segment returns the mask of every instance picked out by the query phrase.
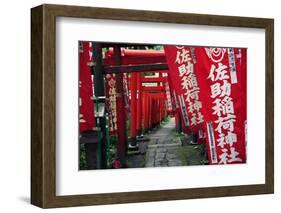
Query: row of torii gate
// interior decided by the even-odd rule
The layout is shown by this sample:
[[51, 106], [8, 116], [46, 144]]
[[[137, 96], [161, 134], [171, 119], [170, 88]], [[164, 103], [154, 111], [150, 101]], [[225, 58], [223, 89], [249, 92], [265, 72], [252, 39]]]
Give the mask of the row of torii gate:
[[[181, 125], [180, 116], [174, 109], [169, 88], [168, 67], [165, 56], [164, 51], [144, 50], [145, 45], [120, 44], [100, 43], [94, 43], [93, 48], [93, 62], [92, 66], [95, 77], [95, 97], [105, 97], [106, 93], [104, 85], [104, 80], [106, 75], [114, 75], [116, 83], [116, 116], [117, 128], [115, 133], [118, 139], [117, 146], [117, 156], [124, 165], [128, 147], [135, 147], [137, 142], [136, 137], [159, 125], [162, 120], [166, 118], [167, 115], [172, 113], [176, 118], [176, 127], [179, 131]], [[106, 149], [106, 138], [102, 136], [101, 141], [100, 163], [99, 168], [107, 168], [106, 161], [107, 156]], [[107, 134], [106, 118], [100, 117], [98, 122], [103, 136]], [[130, 114], [130, 137], [128, 142], [126, 133], [126, 122], [129, 110]], [[129, 90], [125, 91], [124, 84], [124, 73], [130, 73], [128, 81]], [[94, 165], [91, 166], [91, 156], [88, 156], [88, 169], [94, 169]], [[104, 57], [102, 55], [102, 48], [109, 48]], [[132, 46], [138, 50], [124, 48]], [[144, 75], [141, 73], [155, 73], [152, 75]], [[130, 96], [129, 100], [125, 99]], [[109, 114], [113, 113], [109, 110]]]

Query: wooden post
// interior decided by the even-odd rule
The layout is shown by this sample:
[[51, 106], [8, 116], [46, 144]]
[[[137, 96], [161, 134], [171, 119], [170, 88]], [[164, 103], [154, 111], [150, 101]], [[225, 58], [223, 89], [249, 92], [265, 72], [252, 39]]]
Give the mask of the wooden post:
[[156, 116], [156, 112], [155, 109], [156, 107], [155, 106], [156, 102], [154, 97], [152, 95], [151, 100], [152, 100], [151, 103], [152, 101], [151, 110], [151, 127], [152, 129], [155, 128], [155, 125], [156, 121], [155, 123], [156, 119], [155, 120]]
[[[117, 149], [117, 153], [118, 157], [123, 165], [125, 165], [125, 156], [127, 148], [127, 142], [126, 127], [125, 110], [124, 105], [125, 107], [124, 99], [123, 78], [123, 74], [121, 71], [120, 73], [116, 73], [116, 94], [117, 98], [116, 102], [117, 106], [117, 134], [118, 138]], [[121, 48], [117, 45], [115, 46], [114, 47], [114, 61], [116, 66], [122, 65], [121, 64]]]
[[137, 79], [137, 73], [131, 73], [131, 79], [130, 77], [131, 85], [130, 89], [131, 93], [131, 97], [130, 110], [130, 144], [131, 146], [135, 146], [136, 144], [136, 134], [137, 116]]
[[149, 105], [148, 101], [148, 97], [147, 92], [143, 92], [142, 95], [143, 93], [143, 105], [142, 109], [143, 119], [143, 127], [145, 132], [149, 131], [148, 130], [148, 103]]
[[[104, 80], [103, 72], [102, 57], [102, 48], [101, 43], [93, 43], [93, 59], [95, 63], [95, 77], [94, 75], [95, 83], [94, 81], [95, 87], [95, 96], [98, 97], [105, 97]], [[100, 141], [101, 155], [101, 168], [103, 168], [103, 169], [107, 167], [107, 152], [106, 134], [106, 120], [105, 115], [104, 117], [100, 117], [100, 123], [99, 125], [101, 129], [102, 136], [102, 140]]]
[[[149, 95], [149, 129], [152, 129], [152, 97]], [[147, 93], [149, 94], [151, 93]]]
[[142, 105], [142, 88], [141, 77], [141, 73], [137, 73], [137, 100], [136, 111], [137, 115], [136, 120], [136, 127], [137, 135], [141, 135], [142, 131], [142, 109], [141, 111]]

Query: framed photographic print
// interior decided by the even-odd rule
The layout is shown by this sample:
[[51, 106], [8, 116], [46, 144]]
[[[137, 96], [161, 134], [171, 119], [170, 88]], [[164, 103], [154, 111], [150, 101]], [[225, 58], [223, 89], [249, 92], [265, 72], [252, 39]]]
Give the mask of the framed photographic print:
[[193, 14], [55, 5], [42, 5], [31, 9], [31, 82], [32, 92], [31, 191], [31, 204], [44, 208], [184, 199], [273, 193], [274, 185], [274, 23], [272, 19]]

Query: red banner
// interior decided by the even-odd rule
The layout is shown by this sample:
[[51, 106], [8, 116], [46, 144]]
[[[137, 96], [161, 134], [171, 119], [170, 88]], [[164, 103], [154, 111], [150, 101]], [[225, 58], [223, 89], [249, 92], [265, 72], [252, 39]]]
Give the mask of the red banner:
[[[117, 120], [117, 96], [116, 87], [117, 89], [116, 80], [116, 75], [114, 74], [107, 74], [105, 79], [106, 97], [106, 109], [108, 113], [109, 133], [111, 135], [117, 135], [118, 124]], [[124, 105], [125, 103], [124, 109], [125, 115], [123, 115], [126, 120], [128, 116], [129, 106], [130, 99], [129, 101], [129, 98], [130, 93], [129, 86], [129, 76], [127, 73], [123, 73], [123, 77]], [[110, 55], [108, 51], [105, 55], [105, 59], [103, 59], [103, 64], [107, 66], [114, 65], [114, 63], [113, 50], [112, 50]]]
[[189, 131], [197, 133], [199, 129], [203, 128], [204, 119], [202, 111], [202, 103], [200, 95], [200, 89], [197, 80], [196, 74], [194, 70], [194, 64], [195, 58], [193, 53], [189, 47], [181, 46], [164, 46], [165, 53], [169, 69], [168, 73], [170, 81], [170, 85], [172, 85], [172, 92], [175, 92], [176, 98], [179, 104], [180, 111], [184, 126], [188, 133]]
[[106, 74], [106, 80], [105, 78], [106, 86], [106, 106], [108, 114], [109, 128], [109, 133], [110, 135], [114, 135], [117, 134], [117, 117], [116, 92], [116, 79], [115, 74]]
[[[172, 104], [171, 90], [169, 84], [168, 80], [167, 78], [164, 82], [163, 80], [163, 84], [165, 88], [166, 99], [165, 102], [166, 110], [169, 112], [167, 113], [171, 113], [173, 109]], [[168, 74], [167, 73], [163, 73], [162, 75], [168, 78]]]
[[80, 132], [82, 132], [88, 130], [92, 130], [94, 126], [95, 128], [94, 110], [94, 106], [92, 98], [93, 96], [93, 83], [91, 74], [91, 70], [89, 64], [92, 60], [92, 51], [91, 42], [82, 42], [80, 47], [79, 60], [79, 120]]
[[197, 61], [195, 65], [195, 70], [197, 70], [197, 78], [202, 92], [200, 93], [202, 100], [203, 111], [207, 136], [206, 138], [208, 147], [209, 164], [221, 164], [246, 163], [246, 147], [245, 143], [246, 133], [246, 55], [246, 49], [230, 48], [201, 48], [195, 48], [195, 53]]

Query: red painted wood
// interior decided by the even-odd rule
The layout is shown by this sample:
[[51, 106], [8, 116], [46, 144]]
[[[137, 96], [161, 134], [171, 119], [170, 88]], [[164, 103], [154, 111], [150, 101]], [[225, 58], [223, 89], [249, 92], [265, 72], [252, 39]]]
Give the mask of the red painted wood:
[[[123, 165], [125, 162], [125, 157], [127, 145], [127, 138], [125, 128], [126, 130], [126, 120], [124, 115], [125, 115], [124, 91], [123, 86], [123, 73], [119, 73], [121, 74], [116, 74], [116, 83], [117, 97], [116, 101], [117, 109], [117, 134], [118, 138], [117, 149], [117, 153]], [[114, 50], [114, 57], [115, 59], [114, 64], [116, 65], [120, 65], [121, 63], [121, 51], [119, 47], [115, 47]]]
[[136, 102], [137, 100], [136, 113], [136, 127], [137, 135], [140, 135], [142, 131], [142, 109], [141, 111], [142, 103], [142, 87], [141, 83], [142, 85], [141, 78], [141, 73], [137, 73], [137, 98]]
[[166, 82], [167, 81], [167, 77], [141, 77], [141, 79], [142, 83], [157, 82]]
[[[142, 129], [146, 130], [150, 129], [156, 125], [167, 116], [166, 101], [166, 89], [164, 85], [168, 81], [167, 74], [168, 70], [155, 70], [154, 73], [159, 73], [159, 77], [142, 77], [140, 71], [139, 73], [131, 74], [131, 80], [129, 80], [129, 88], [131, 96], [130, 105], [131, 116], [130, 121], [130, 134], [131, 138], [135, 138], [139, 134], [142, 132]], [[112, 60], [116, 60], [114, 58], [113, 50], [111, 48], [106, 54], [106, 58], [103, 63], [106, 65], [130, 65], [164, 63], [166, 63], [166, 59], [163, 51], [134, 50], [120, 49], [120, 64], [112, 63]], [[145, 86], [141, 83], [153, 83], [154, 81], [156, 86]]]
[[148, 94], [149, 105], [147, 106], [149, 106], [148, 109], [148, 116], [149, 114], [148, 123], [149, 123], [148, 128], [151, 129], [152, 123], [152, 99], [150, 95]]
[[148, 112], [149, 103], [148, 102], [148, 97], [147, 92], [142, 92], [143, 102], [142, 100], [143, 104], [142, 110], [143, 120], [143, 127], [145, 131], [147, 131], [149, 127], [149, 123], [148, 118], [149, 117]]
[[142, 89], [142, 91], [161, 91], [161, 92], [165, 91], [165, 87], [161, 86], [143, 86]]
[[136, 116], [137, 110], [137, 102], [136, 98], [137, 92], [137, 73], [131, 73], [130, 83], [131, 87], [131, 95], [130, 112], [130, 138], [132, 139], [136, 138], [136, 124], [137, 114]]
[[[136, 57], [164, 57], [165, 59], [165, 53], [164, 51], [156, 50], [138, 50], [126, 49], [122, 48], [121, 51], [122, 56], [129, 57], [131, 56]], [[113, 53], [113, 48], [109, 48], [109, 51], [107, 53], [108, 55], [112, 55]]]

